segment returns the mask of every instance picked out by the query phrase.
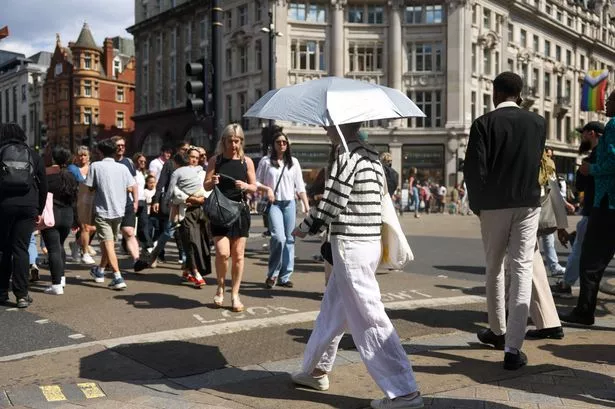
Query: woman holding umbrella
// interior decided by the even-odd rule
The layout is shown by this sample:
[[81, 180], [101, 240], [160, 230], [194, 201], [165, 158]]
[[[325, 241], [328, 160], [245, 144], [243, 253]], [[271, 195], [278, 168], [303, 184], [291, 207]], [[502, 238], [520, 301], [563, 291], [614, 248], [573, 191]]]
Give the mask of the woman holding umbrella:
[[[206, 191], [210, 191], [217, 185], [221, 193], [230, 199], [236, 201], [244, 201], [245, 192], [255, 193], [257, 189], [254, 164], [252, 160], [244, 154], [244, 145], [245, 141], [243, 129], [239, 124], [231, 124], [226, 126], [218, 143], [216, 154], [209, 161], [204, 186]], [[240, 216], [229, 228], [211, 223], [211, 229], [215, 245], [215, 263], [218, 285], [214, 299], [214, 304], [221, 307], [224, 301], [225, 281], [229, 259], [232, 259], [231, 273], [232, 279], [231, 299], [233, 312], [243, 312], [244, 306], [239, 299], [239, 290], [243, 274], [245, 246], [250, 226], [250, 215], [248, 205], [242, 208]]]
[[294, 266], [294, 237], [291, 232], [295, 229], [296, 215], [295, 193], [298, 193], [305, 209], [309, 209], [309, 205], [300, 165], [297, 159], [292, 156], [290, 144], [287, 135], [280, 131], [273, 135], [273, 146], [270, 156], [261, 158], [257, 173], [257, 186], [269, 199], [268, 223], [271, 234], [270, 243], [270, 252], [267, 277], [265, 283], [267, 288], [272, 288], [276, 283], [282, 287], [292, 288], [293, 284], [290, 279]]

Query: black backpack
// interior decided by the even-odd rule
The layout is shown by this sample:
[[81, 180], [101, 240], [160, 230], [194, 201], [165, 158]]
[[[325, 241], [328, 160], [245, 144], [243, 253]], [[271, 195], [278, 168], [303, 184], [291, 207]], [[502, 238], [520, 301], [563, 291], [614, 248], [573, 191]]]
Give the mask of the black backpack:
[[9, 144], [0, 148], [0, 191], [4, 192], [19, 193], [26, 193], [35, 185], [33, 157], [29, 147], [24, 144]]

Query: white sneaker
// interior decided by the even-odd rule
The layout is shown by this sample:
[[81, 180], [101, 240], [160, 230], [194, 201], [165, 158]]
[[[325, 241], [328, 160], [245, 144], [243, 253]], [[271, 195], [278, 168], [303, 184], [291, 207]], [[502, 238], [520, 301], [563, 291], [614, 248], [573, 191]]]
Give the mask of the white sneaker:
[[46, 288], [44, 291], [47, 294], [57, 295], [61, 295], [65, 293], [61, 284], [58, 285], [52, 285]]
[[81, 262], [84, 264], [91, 265], [96, 264], [95, 260], [93, 258], [89, 253], [86, 253], [81, 256]]
[[66, 278], [67, 277], [63, 276], [61, 278], [61, 285], [63, 289], [66, 285]]
[[424, 402], [419, 392], [417, 395], [409, 399], [400, 397], [392, 399], [384, 397], [386, 398], [371, 401], [370, 408], [377, 409], [415, 409], [424, 407]]
[[74, 261], [78, 261], [80, 256], [80, 249], [78, 244], [76, 243], [78, 242], [72, 241], [74, 242], [70, 242], [69, 245], [71, 252], [71, 256], [73, 260]]
[[87, 250], [88, 248], [88, 252], [90, 256], [96, 256], [97, 254], [96, 250], [91, 246], [88, 245]]
[[315, 377], [309, 374], [302, 372], [297, 372], [291, 375], [292, 381], [296, 384], [309, 387], [316, 390], [325, 391], [329, 389], [329, 382], [328, 375], [323, 375], [319, 377]]

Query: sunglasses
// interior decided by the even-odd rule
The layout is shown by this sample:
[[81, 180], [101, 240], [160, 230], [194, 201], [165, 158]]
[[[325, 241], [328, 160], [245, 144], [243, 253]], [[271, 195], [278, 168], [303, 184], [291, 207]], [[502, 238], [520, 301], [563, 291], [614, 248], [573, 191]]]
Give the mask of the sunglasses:
[[288, 145], [288, 142], [284, 140], [279, 140], [274, 142], [277, 144], [280, 145]]

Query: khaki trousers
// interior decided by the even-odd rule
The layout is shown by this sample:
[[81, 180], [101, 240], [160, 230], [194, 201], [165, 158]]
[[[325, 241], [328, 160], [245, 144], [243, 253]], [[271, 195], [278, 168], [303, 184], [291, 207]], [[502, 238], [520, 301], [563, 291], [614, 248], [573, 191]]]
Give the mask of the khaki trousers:
[[534, 253], [533, 262], [532, 291], [529, 315], [537, 329], [551, 328], [561, 326], [547, 276], [546, 270], [538, 245], [536, 245]]
[[[536, 236], [540, 212], [540, 208], [527, 208], [519, 208], [488, 210], [484, 210], [480, 212], [481, 232], [486, 260], [486, 290], [489, 327], [497, 335], [506, 334], [506, 347], [520, 349], [524, 341], [532, 291], [534, 253], [537, 241]], [[507, 323], [505, 316], [506, 308], [504, 258], [508, 253], [508, 260], [510, 281], [508, 303], [509, 318]]]

